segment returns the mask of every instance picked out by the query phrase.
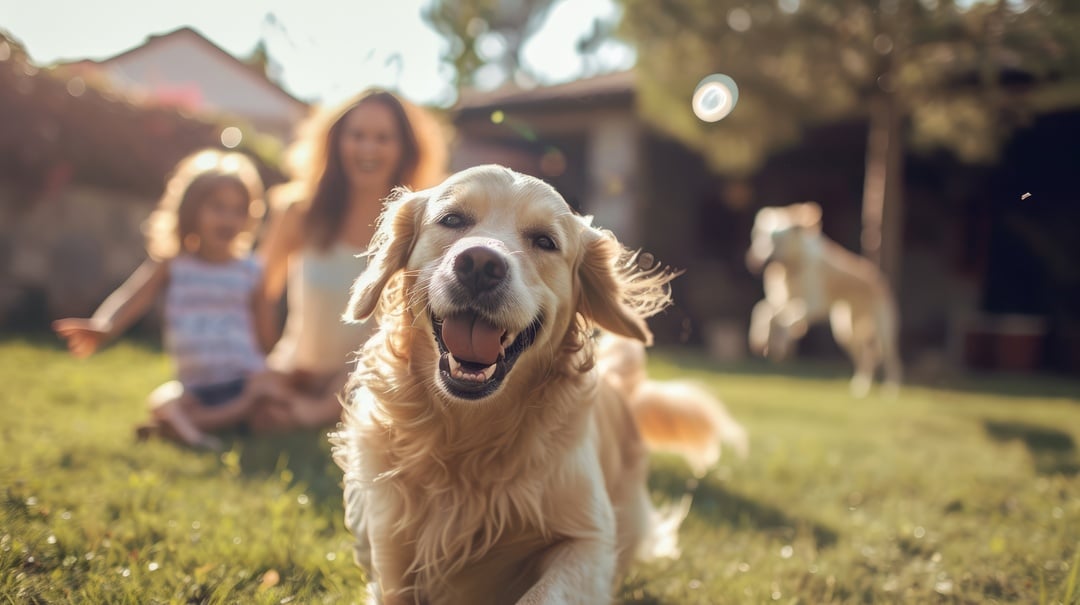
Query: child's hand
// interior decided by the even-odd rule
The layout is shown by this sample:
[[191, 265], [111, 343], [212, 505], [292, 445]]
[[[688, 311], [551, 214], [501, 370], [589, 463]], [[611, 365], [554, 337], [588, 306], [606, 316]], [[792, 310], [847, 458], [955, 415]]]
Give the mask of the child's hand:
[[91, 319], [67, 318], [54, 321], [51, 327], [58, 335], [66, 340], [68, 349], [75, 357], [82, 358], [88, 357], [98, 350], [109, 334], [102, 322]]

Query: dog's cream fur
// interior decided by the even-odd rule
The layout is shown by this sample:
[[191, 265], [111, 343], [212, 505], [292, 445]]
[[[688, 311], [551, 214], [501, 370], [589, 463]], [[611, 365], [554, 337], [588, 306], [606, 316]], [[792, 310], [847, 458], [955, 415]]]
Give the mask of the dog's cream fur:
[[782, 359], [790, 354], [796, 340], [804, 335], [810, 325], [828, 318], [836, 341], [852, 359], [855, 369], [851, 384], [852, 394], [861, 397], [868, 393], [878, 366], [883, 365], [886, 391], [895, 395], [901, 380], [902, 367], [898, 347], [899, 323], [897, 305], [885, 276], [872, 262], [845, 249], [821, 233], [821, 207], [813, 201], [781, 207], [764, 207], [757, 212], [746, 262], [753, 271], [764, 267], [764, 298], [752, 310], [749, 340], [752, 351], [773, 359]]
[[[357, 560], [368, 569], [373, 600], [385, 603], [599, 603], [610, 602], [619, 575], [642, 550], [671, 549], [671, 539], [685, 510], [665, 524], [646, 493], [647, 451], [628, 401], [645, 382], [643, 345], [652, 339], [644, 319], [669, 303], [668, 283], [676, 273], [655, 267], [645, 268], [607, 232], [591, 227], [589, 219], [575, 215], [550, 185], [501, 167], [483, 166], [458, 173], [436, 188], [414, 193], [402, 192], [388, 203], [372, 245], [370, 266], [356, 282], [348, 316], [362, 320], [375, 313], [380, 328], [364, 347], [351, 384], [344, 428], [335, 436], [335, 457], [345, 472], [346, 524], [358, 539]], [[461, 395], [438, 364], [447, 358], [435, 336], [443, 318], [468, 308], [515, 336], [542, 317], [534, 340], [492, 392], [476, 398]], [[670, 435], [668, 446], [680, 445], [687, 424], [699, 423], [687, 449], [699, 467], [714, 461], [724, 422], [735, 423], [710, 408], [719, 404], [704, 394], [693, 402], [666, 406], [663, 396], [652, 401], [646, 434]], [[477, 251], [506, 265], [492, 289], [462, 296], [462, 260]], [[639, 344], [612, 347], [611, 363], [596, 357], [595, 328]]]

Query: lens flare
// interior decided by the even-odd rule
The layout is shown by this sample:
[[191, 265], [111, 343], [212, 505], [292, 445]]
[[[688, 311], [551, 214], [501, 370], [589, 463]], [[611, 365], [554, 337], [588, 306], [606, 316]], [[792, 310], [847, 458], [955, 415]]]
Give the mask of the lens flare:
[[695, 90], [691, 104], [695, 115], [701, 120], [707, 122], [715, 122], [721, 120], [732, 112], [738, 100], [738, 87], [732, 78], [723, 74], [712, 74], [701, 80]]
[[238, 128], [234, 126], [230, 126], [223, 129], [220, 136], [222, 145], [230, 149], [237, 147], [242, 142], [243, 136], [242, 131]]

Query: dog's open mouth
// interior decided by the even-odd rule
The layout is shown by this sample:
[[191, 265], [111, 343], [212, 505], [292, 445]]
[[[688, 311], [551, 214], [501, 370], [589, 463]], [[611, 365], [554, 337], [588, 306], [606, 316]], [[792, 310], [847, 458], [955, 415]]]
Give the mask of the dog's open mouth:
[[452, 395], [465, 399], [480, 399], [495, 393], [523, 352], [531, 346], [542, 324], [542, 319], [538, 318], [522, 331], [515, 333], [499, 327], [474, 312], [464, 312], [441, 318], [432, 315], [433, 332], [441, 355], [439, 363], [439, 374], [444, 386]]

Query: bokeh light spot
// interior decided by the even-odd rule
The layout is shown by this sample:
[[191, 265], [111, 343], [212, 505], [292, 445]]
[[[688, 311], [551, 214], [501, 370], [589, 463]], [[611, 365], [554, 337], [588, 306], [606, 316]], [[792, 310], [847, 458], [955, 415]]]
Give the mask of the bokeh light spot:
[[877, 79], [877, 85], [882, 91], [887, 93], [891, 93], [895, 91], [895, 86], [892, 78], [890, 74], [881, 74]]
[[85, 93], [86, 89], [86, 85], [83, 79], [79, 77], [75, 77], [67, 81], [66, 89], [69, 94], [74, 97], [79, 97]]
[[713, 74], [700, 81], [696, 88], [692, 98], [692, 108], [696, 116], [704, 122], [716, 122], [729, 115], [736, 105], [738, 98], [738, 87], [733, 79], [723, 74]]
[[557, 177], [561, 175], [565, 172], [567, 165], [565, 154], [559, 149], [553, 147], [546, 150], [540, 158], [540, 170], [543, 175], [549, 177]]
[[490, 119], [492, 123], [497, 124], [501, 124], [505, 119], [505, 115], [503, 111], [499, 110], [496, 110], [492, 112]]
[[738, 32], [744, 32], [750, 29], [752, 22], [751, 14], [745, 9], [740, 7], [731, 10], [727, 16], [727, 23], [732, 30]]
[[221, 137], [221, 142], [224, 147], [231, 149], [237, 147], [241, 142], [243, 138], [243, 135], [240, 129], [234, 126], [229, 126], [222, 130]]
[[892, 50], [894, 45], [891, 37], [886, 34], [878, 34], [873, 41], [873, 46], [876, 52], [882, 55], [888, 55]]

